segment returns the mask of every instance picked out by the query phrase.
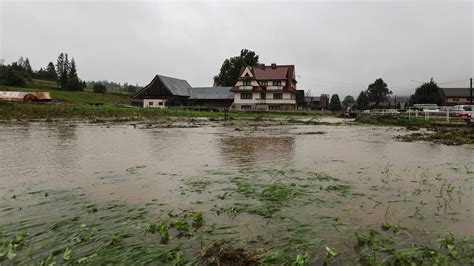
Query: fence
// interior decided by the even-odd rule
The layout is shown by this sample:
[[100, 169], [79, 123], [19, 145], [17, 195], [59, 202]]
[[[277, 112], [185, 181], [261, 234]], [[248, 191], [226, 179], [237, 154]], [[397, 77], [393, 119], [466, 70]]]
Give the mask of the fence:
[[435, 120], [435, 121], [451, 123], [468, 122], [465, 120], [472, 120], [474, 116], [473, 111], [467, 112], [469, 111], [463, 112], [455, 112], [447, 110], [445, 111], [423, 111], [410, 109], [404, 112], [399, 112], [395, 110], [385, 109], [378, 110], [370, 110], [369, 114], [379, 116], [391, 116], [404, 117], [410, 119], [416, 119]]

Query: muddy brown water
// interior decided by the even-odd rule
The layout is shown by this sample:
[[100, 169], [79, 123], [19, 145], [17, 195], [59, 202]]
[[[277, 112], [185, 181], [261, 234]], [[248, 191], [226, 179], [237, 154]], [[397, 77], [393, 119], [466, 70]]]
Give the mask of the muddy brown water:
[[[155, 199], [171, 209], [203, 210], [207, 222], [219, 224], [239, 224], [245, 226], [235, 231], [250, 236], [258, 234], [275, 235], [295, 222], [320, 225], [322, 229], [318, 235], [325, 243], [337, 245], [336, 234], [359, 227], [387, 222], [422, 231], [450, 232], [458, 236], [473, 236], [474, 178], [474, 145], [448, 146], [423, 142], [406, 143], [395, 140], [395, 135], [407, 133], [401, 128], [352, 125], [333, 126], [329, 125], [239, 125], [205, 124], [199, 127], [146, 127], [142, 125], [118, 124], [106, 125], [50, 123], [15, 123], [0, 125], [0, 209], [3, 213], [0, 217], [0, 224], [13, 223], [21, 218], [30, 221], [31, 225], [54, 218], [58, 210], [47, 208], [29, 208], [35, 199], [31, 196], [40, 193], [82, 193], [92, 202], [118, 201], [128, 204], [144, 204]], [[216, 210], [252, 201], [244, 198], [222, 197], [236, 185], [228, 180], [236, 177], [263, 182], [292, 180], [302, 185], [314, 172], [331, 176], [351, 186], [351, 196], [331, 198], [323, 205], [317, 187], [304, 203], [285, 206], [280, 219], [269, 220], [261, 216], [245, 212], [235, 215], [224, 215]], [[197, 190], [194, 182], [204, 180], [209, 183]], [[334, 220], [341, 222], [335, 225]]]

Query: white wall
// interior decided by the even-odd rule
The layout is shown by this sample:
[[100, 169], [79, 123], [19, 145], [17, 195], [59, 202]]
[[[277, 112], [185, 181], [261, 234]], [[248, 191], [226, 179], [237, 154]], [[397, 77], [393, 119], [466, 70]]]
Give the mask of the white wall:
[[279, 92], [282, 93], [282, 99], [273, 99], [273, 93], [269, 92], [266, 92], [266, 99], [264, 100], [260, 99], [262, 93], [258, 92], [253, 92], [253, 98], [251, 99], [241, 99], [240, 96], [240, 92], [236, 92], [235, 94], [234, 92], [234, 103], [239, 104], [255, 104], [259, 103], [276, 104], [296, 104], [296, 98], [294, 95], [292, 98], [292, 93], [286, 92]]
[[[166, 106], [166, 99], [144, 99], [143, 102], [143, 107], [146, 108], [165, 108]], [[160, 104], [161, 102], [161, 106]]]

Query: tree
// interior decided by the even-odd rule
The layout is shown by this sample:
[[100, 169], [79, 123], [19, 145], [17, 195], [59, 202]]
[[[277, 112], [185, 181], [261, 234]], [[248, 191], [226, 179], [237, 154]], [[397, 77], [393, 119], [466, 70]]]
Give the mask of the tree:
[[21, 56], [17, 62], [17, 65], [21, 70], [25, 70], [24, 65], [24, 60], [22, 56]]
[[33, 75], [33, 71], [28, 58], [26, 58], [24, 62], [23, 67], [24, 68], [27, 75], [31, 78]]
[[54, 64], [51, 62], [50, 61], [46, 68], [46, 79], [51, 80], [57, 81], [58, 80], [58, 76], [55, 70]]
[[218, 75], [214, 77], [214, 83], [223, 86], [234, 86], [237, 81], [239, 77], [241, 67], [249, 66], [253, 66], [259, 63], [259, 56], [255, 52], [246, 49], [242, 49], [239, 56], [232, 57], [224, 61], [221, 67], [220, 71]]
[[388, 95], [391, 95], [392, 93], [389, 89], [386, 83], [380, 78], [378, 78], [375, 82], [369, 85], [366, 92], [370, 102], [374, 102], [374, 107], [378, 106], [379, 104], [380, 103], [385, 101]]
[[70, 68], [67, 74], [67, 89], [73, 91], [82, 91], [83, 89], [83, 85], [81, 81], [79, 79], [77, 75], [77, 73], [75, 61], [73, 57], [70, 64]]
[[361, 91], [356, 101], [356, 105], [359, 110], [368, 108], [369, 103], [369, 99], [366, 93], [367, 92]]
[[333, 111], [337, 111], [341, 110], [341, 104], [340, 99], [338, 95], [339, 94], [333, 94], [331, 98], [329, 106], [329, 110]]
[[15, 69], [14, 67], [8, 65], [6, 66], [1, 66], [0, 69], [0, 79], [4, 82], [1, 82], [5, 85], [10, 86], [15, 86], [24, 87], [26, 84], [26, 80], [23, 72]]
[[100, 83], [95, 83], [93, 86], [93, 91], [97, 93], [105, 93], [107, 89], [106, 86]]
[[348, 95], [344, 98], [344, 99], [342, 103], [343, 106], [348, 107], [352, 106], [355, 102], [354, 98], [352, 97], [354, 96]]
[[442, 105], [444, 102], [440, 89], [434, 80], [431, 77], [430, 81], [423, 84], [420, 87], [416, 88], [415, 94], [411, 96], [409, 101], [410, 105], [417, 104], [435, 104]]
[[65, 54], [61, 53], [60, 54], [58, 57], [56, 66], [56, 70], [58, 78], [58, 84], [62, 87], [60, 88], [64, 88], [67, 82], [67, 73], [65, 69], [64, 59], [64, 55]]

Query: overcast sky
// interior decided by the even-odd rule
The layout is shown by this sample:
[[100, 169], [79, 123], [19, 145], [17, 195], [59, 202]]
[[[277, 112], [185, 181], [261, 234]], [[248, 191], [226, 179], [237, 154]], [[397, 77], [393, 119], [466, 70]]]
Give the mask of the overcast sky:
[[[82, 80], [106, 80], [144, 85], [150, 82], [156, 73], [185, 79], [193, 86], [212, 86], [212, 77], [217, 74], [224, 59], [237, 55], [242, 48], [253, 49], [264, 63], [295, 64], [299, 89], [310, 89], [313, 95], [338, 93], [342, 96], [349, 94], [355, 96], [378, 77], [383, 78], [397, 95], [410, 95], [418, 84], [410, 80], [425, 81], [432, 77], [440, 83], [467, 79], [473, 75], [474, 47], [473, 19], [474, 7], [472, 1], [446, 1], [433, 3], [429, 1], [277, 1], [195, 1], [189, 2], [153, 1], [18, 1], [0, 0], [0, 59], [5, 59], [5, 64], [15, 61], [21, 56], [28, 57], [34, 69], [46, 66], [49, 61], [55, 62], [59, 52], [66, 52], [76, 60], [79, 76]], [[468, 81], [442, 85], [452, 87], [469, 85]]]

